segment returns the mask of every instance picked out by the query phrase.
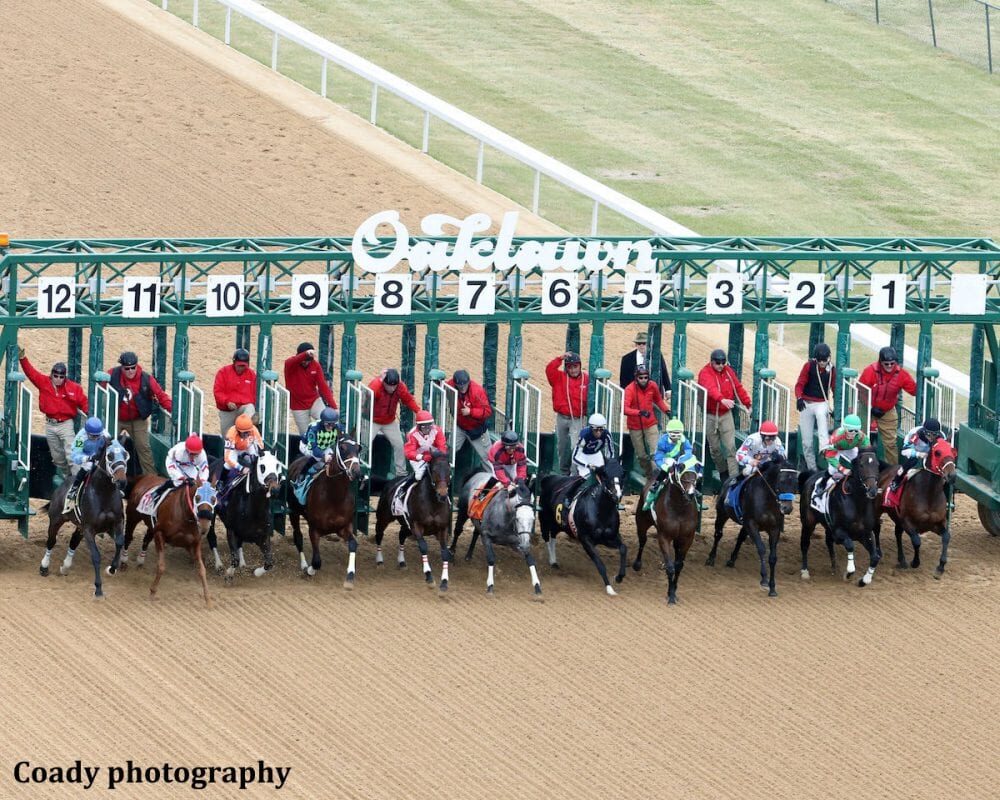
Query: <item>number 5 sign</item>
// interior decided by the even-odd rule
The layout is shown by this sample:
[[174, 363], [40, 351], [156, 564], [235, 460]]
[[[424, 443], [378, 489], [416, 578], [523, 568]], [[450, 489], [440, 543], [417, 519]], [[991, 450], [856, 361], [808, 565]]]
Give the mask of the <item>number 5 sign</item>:
[[656, 273], [628, 273], [626, 277], [625, 291], [623, 295], [623, 313], [628, 314], [656, 314], [659, 309], [660, 278]]
[[708, 275], [706, 291], [706, 314], [741, 314], [743, 295], [742, 289], [744, 275], [737, 273], [722, 272], [724, 273], [712, 273]]

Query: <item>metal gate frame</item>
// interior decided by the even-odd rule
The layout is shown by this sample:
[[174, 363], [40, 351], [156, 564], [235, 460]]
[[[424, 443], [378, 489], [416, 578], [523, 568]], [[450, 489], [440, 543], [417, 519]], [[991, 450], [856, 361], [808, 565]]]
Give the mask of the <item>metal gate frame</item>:
[[457, 437], [457, 403], [458, 393], [456, 389], [445, 382], [443, 378], [435, 378], [430, 385], [430, 409], [436, 423], [444, 432], [449, 451], [450, 465], [454, 471], [457, 456], [455, 441]]
[[625, 434], [627, 427], [624, 412], [624, 389], [616, 383], [610, 379], [611, 372], [603, 370], [595, 370], [596, 384], [595, 411], [604, 415], [608, 421], [608, 433], [617, 440], [616, 457], [621, 460]]
[[345, 429], [349, 435], [357, 441], [361, 447], [360, 461], [370, 475], [372, 467], [373, 427], [374, 394], [370, 387], [363, 383], [360, 372], [348, 372], [348, 380], [346, 392], [344, 415], [345, 419]]
[[782, 443], [787, 453], [789, 446], [790, 413], [792, 392], [790, 387], [777, 381], [774, 372], [770, 370], [761, 370], [761, 380], [758, 386], [759, 392], [758, 426], [765, 420], [771, 419], [779, 426], [779, 435], [782, 439]]
[[108, 383], [103, 384], [99, 381], [111, 379], [109, 374], [104, 379], [99, 372], [95, 377], [99, 382], [95, 383], [92, 415], [98, 417], [104, 422], [105, 428], [114, 438], [118, 436], [118, 415], [120, 398], [117, 390]]
[[175, 409], [171, 416], [173, 443], [180, 442], [193, 432], [202, 437], [204, 433], [204, 391], [195, 385], [193, 372], [182, 372], [178, 375], [179, 381]]
[[269, 370], [263, 373], [260, 385], [260, 430], [265, 446], [276, 455], [287, 471], [289, 464], [289, 400], [290, 396], [288, 390], [277, 382], [277, 373]]

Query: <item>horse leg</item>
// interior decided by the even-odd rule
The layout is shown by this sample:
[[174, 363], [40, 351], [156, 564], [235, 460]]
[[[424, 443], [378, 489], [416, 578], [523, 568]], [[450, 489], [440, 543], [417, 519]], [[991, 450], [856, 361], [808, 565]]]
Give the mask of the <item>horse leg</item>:
[[140, 547], [140, 551], [137, 557], [137, 567], [143, 567], [149, 545], [153, 538], [153, 530], [147, 524], [147, 529], [145, 533]]
[[260, 546], [263, 558], [263, 566], [259, 567], [254, 570], [254, 576], [259, 578], [263, 576], [268, 572], [272, 570], [274, 566], [274, 561], [272, 539], [271, 533], [268, 532], [263, 543]]
[[627, 570], [627, 546], [619, 534], [618, 539], [618, 547], [620, 559], [619, 571], [615, 577], [615, 582], [619, 584], [623, 581]]
[[816, 526], [816, 522], [807, 518], [803, 515], [801, 525], [800, 546], [801, 556], [800, 579], [805, 580], [811, 579], [808, 567], [808, 553], [810, 546], [811, 538]]
[[950, 541], [950, 527], [946, 524], [942, 524], [940, 532], [942, 548], [939, 563], [936, 568], [934, 575], [935, 578], [939, 578], [943, 574], [947, 560], [948, 548]]
[[712, 548], [706, 562], [706, 566], [715, 566], [717, 551], [719, 543], [723, 535], [723, 531], [726, 520], [723, 512], [717, 512], [714, 528], [714, 539]]
[[911, 568], [917, 569], [920, 565], [920, 556], [921, 540], [920, 533], [911, 527], [907, 531], [914, 549], [914, 556], [910, 564]]
[[[460, 501], [455, 524], [453, 528], [453, 534], [450, 549], [455, 551], [458, 540], [462, 532], [464, 525], [468, 518], [468, 511], [465, 503]], [[471, 560], [471, 549], [466, 557], [466, 561]]]
[[75, 553], [83, 538], [83, 530], [77, 527], [72, 534], [66, 555], [60, 569], [60, 575], [67, 575], [72, 567]]
[[405, 541], [410, 532], [401, 522], [398, 536], [397, 569], [405, 569], [406, 567], [404, 544]]
[[309, 535], [312, 555], [310, 564], [305, 571], [310, 576], [314, 576], [321, 567], [320, 540], [320, 534], [318, 529], [311, 523], [309, 523]]
[[748, 536], [748, 529], [746, 525], [743, 525], [740, 530], [735, 543], [734, 548], [729, 558], [726, 563], [726, 567], [731, 568], [735, 567], [737, 557], [742, 546]]
[[853, 540], [848, 533], [838, 528], [835, 532], [836, 541], [844, 546], [847, 551], [847, 565], [843, 580], [850, 580], [853, 576], [856, 570], [855, 559], [855, 548]]
[[536, 600], [542, 601], [542, 591], [534, 557], [531, 552], [530, 545], [524, 551], [525, 560], [528, 567], [533, 587], [534, 596]]
[[157, 554], [157, 565], [155, 577], [150, 587], [150, 598], [155, 599], [160, 580], [166, 568], [165, 557], [165, 546], [162, 531], [157, 530], [154, 540]]
[[634, 571], [639, 572], [642, 568], [642, 555], [647, 542], [647, 532], [649, 523], [644, 525], [637, 523], [638, 551], [635, 559], [632, 565]]
[[230, 565], [226, 572], [226, 582], [231, 583], [236, 571], [240, 564], [240, 549], [234, 532], [227, 528], [227, 541], [230, 553]]
[[464, 559], [468, 562], [472, 560], [476, 543], [480, 536], [480, 532], [478, 528], [474, 526], [470, 544]]
[[375, 538], [376, 550], [376, 557], [375, 559], [376, 567], [380, 567], [384, 565], [384, 561], [382, 549], [382, 541], [384, 537], [385, 529], [388, 524], [379, 512], [383, 508], [381, 500], [376, 512]]
[[864, 576], [858, 580], [858, 587], [864, 587], [869, 585], [872, 581], [875, 571], [880, 559], [880, 555], [875, 540], [874, 534], [870, 532], [861, 540], [869, 555], [869, 565]]
[[428, 550], [428, 545], [421, 531], [414, 530], [414, 534], [417, 540], [418, 547], [421, 555], [422, 569], [426, 585], [430, 588], [434, 588], [434, 581], [431, 567], [429, 563]]
[[124, 531], [124, 519], [120, 518], [116, 525], [116, 530], [114, 534], [115, 548], [115, 553], [111, 563], [107, 568], [107, 574], [111, 576], [115, 575], [119, 569], [121, 554], [123, 549], [125, 536]]
[[602, 561], [593, 544], [585, 537], [581, 537], [580, 541], [586, 553], [591, 559], [598, 571], [605, 585], [606, 594], [613, 597], [617, 594], [611, 585], [607, 575], [606, 569]]
[[247, 564], [245, 558], [242, 542], [241, 542], [237, 549], [238, 562], [240, 568], [246, 568]]
[[351, 591], [354, 587], [356, 568], [357, 548], [358, 546], [352, 519], [341, 533], [342, 538], [346, 538], [349, 552], [347, 574], [344, 583], [344, 588]]
[[95, 532], [88, 527], [84, 532], [90, 551], [92, 563], [94, 568], [95, 576], [94, 584], [95, 586], [95, 598], [103, 598], [103, 593], [100, 564], [101, 560], [101, 555], [96, 541]]
[[441, 550], [442, 566], [442, 571], [441, 580], [439, 586], [439, 591], [443, 593], [447, 592], [449, 583], [449, 564], [452, 559], [452, 555], [450, 550], [447, 545], [447, 531], [441, 531], [438, 535]]
[[218, 541], [215, 529], [215, 518], [213, 517], [207, 536], [208, 544], [214, 557], [214, 567], [217, 572], [221, 572], [224, 566], [218, 550]]
[[[765, 559], [765, 548], [759, 528], [755, 522], [747, 522], [737, 541], [737, 550], [741, 539], [745, 539], [748, 535], [752, 539], [758, 554], [760, 565], [760, 588], [763, 590], [769, 590], [768, 574]], [[730, 562], [735, 562], [736, 553], [735, 550]], [[727, 562], [727, 566], [731, 566], [731, 563]]]
[[781, 532], [780, 528], [769, 532], [769, 543], [768, 564], [769, 568], [768, 589], [769, 597], [777, 597], [775, 573], [777, 560], [777, 550]]
[[556, 540], [557, 532], [553, 531], [546, 537], [545, 537], [548, 553], [549, 564], [552, 569], [558, 569], [559, 567], [556, 554]]
[[206, 568], [204, 562], [202, 550], [201, 538], [199, 534], [190, 550], [191, 555], [195, 562], [200, 580], [202, 585], [203, 594], [207, 608], [211, 608], [211, 602], [208, 590]]
[[487, 565], [487, 577], [486, 590], [487, 594], [490, 598], [494, 597], [494, 576], [496, 559], [495, 550], [492, 539], [488, 536], [484, 536], [483, 539], [485, 554]]
[[908, 569], [909, 567], [904, 555], [902, 539], [902, 535], [903, 529], [901, 524], [897, 520], [895, 527], [895, 535], [897, 546], [897, 557], [898, 561], [897, 566], [900, 569]]
[[674, 544], [673, 540], [668, 538], [664, 535], [659, 535], [658, 541], [663, 558], [664, 566], [668, 580], [667, 602], [671, 605], [676, 604], [676, 574], [677, 570]]
[[293, 514], [289, 513], [293, 535], [293, 540], [300, 559], [300, 571], [307, 575], [309, 566], [304, 554], [304, 540], [301, 528], [300, 518], [298, 514]]
[[831, 530], [826, 529], [825, 534], [825, 543], [829, 554], [831, 566], [831, 571], [833, 575], [837, 575], [837, 565], [835, 551], [835, 542]]
[[62, 520], [60, 516], [50, 517], [45, 553], [39, 567], [39, 574], [44, 577], [48, 576], [51, 560], [51, 554], [55, 544], [58, 532], [62, 524]]

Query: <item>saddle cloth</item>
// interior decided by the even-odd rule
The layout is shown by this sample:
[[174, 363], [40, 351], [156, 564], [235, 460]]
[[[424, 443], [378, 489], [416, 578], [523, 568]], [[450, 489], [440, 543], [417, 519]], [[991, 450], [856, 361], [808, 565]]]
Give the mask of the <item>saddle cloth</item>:
[[732, 509], [738, 522], [742, 522], [743, 517], [743, 513], [740, 500], [742, 489], [749, 478], [741, 478], [733, 483], [728, 490], [724, 504]]
[[481, 520], [484, 512], [486, 508], [493, 498], [502, 487], [501, 483], [496, 483], [487, 493], [482, 499], [479, 499], [480, 490], [478, 489], [470, 494], [468, 505], [468, 515], [470, 519], [477, 520]]
[[319, 471], [315, 471], [309, 468], [292, 483], [293, 492], [297, 500], [301, 505], [305, 506], [307, 501], [308, 492]]
[[153, 495], [159, 487], [154, 487], [143, 494], [137, 505], [137, 510], [139, 514], [155, 517], [158, 509], [165, 499], [176, 487], [172, 487], [162, 493], [159, 497], [154, 499]]
[[810, 504], [813, 509], [819, 513], [825, 515], [828, 513], [829, 501], [830, 495], [838, 483], [828, 478], [825, 484], [818, 481], [812, 493]]
[[409, 497], [417, 483], [409, 479], [400, 484], [395, 490], [391, 499], [390, 510], [391, 514], [395, 517], [402, 517], [406, 516]]

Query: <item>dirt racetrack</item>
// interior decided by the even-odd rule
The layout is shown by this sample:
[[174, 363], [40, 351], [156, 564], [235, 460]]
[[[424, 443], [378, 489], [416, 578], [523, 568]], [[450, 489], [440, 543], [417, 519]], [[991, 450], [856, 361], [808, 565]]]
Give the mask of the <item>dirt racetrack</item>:
[[[807, 798], [856, 796], [882, 798], [995, 797], [1000, 771], [995, 754], [1000, 728], [998, 541], [985, 535], [967, 498], [960, 498], [947, 575], [932, 579], [940, 543], [928, 535], [920, 571], [896, 570], [891, 530], [883, 538], [886, 555], [872, 586], [862, 590], [830, 574], [821, 540], [813, 541], [811, 582], [798, 578], [798, 523], [791, 519], [779, 558], [779, 598], [769, 599], [757, 587], [757, 558], [746, 548], [735, 570], [703, 566], [709, 543], [699, 536], [680, 580], [680, 605], [668, 609], [654, 544], [640, 575], [630, 572], [616, 599], [605, 597], [596, 572], [578, 547], [560, 539], [560, 573], [540, 567], [546, 603], [532, 603], [525, 567], [513, 554], [500, 554], [496, 600], [485, 598], [483, 556], [453, 565], [449, 598], [423, 588], [415, 546], [408, 545], [409, 570], [395, 569], [390, 531], [387, 568], [376, 570], [371, 540], [361, 541], [357, 589], [344, 593], [345, 546], [324, 541], [324, 567], [315, 579], [302, 580], [290, 540], [277, 541], [278, 569], [261, 580], [243, 573], [231, 588], [212, 575], [213, 609], [203, 608], [193, 569], [183, 554], [170, 552], [158, 602], [147, 600], [151, 569], [131, 569], [105, 581], [106, 601], [92, 601], [92, 571], [84, 549], [68, 577], [39, 577], [44, 525], [37, 519], [26, 543], [10, 524], [0, 542], [0, 698], [0, 798], [81, 796], [80, 788], [14, 784], [15, 763], [68, 767], [76, 758], [89, 765], [247, 766], [259, 760], [293, 769], [279, 796], [297, 798]], [[399, 206], [410, 223], [431, 211], [499, 210], [501, 200], [370, 130], [341, 115], [176, 23], [144, 2], [7, 0], [0, 32], [0, 79], [8, 109], [0, 120], [6, 172], [0, 186], [0, 226], [20, 238], [44, 236], [349, 232], [370, 212]], [[160, 783], [119, 789], [131, 798], [188, 796], [185, 787]], [[476, 358], [477, 346], [452, 337], [442, 344], [442, 362]], [[193, 343], [194, 371], [209, 375], [221, 362], [205, 343]], [[28, 341], [40, 360], [65, 351], [62, 338], [37, 335]], [[538, 362], [552, 345], [539, 330], [524, 351]], [[371, 370], [384, 340], [362, 342], [362, 364]], [[246, 796], [275, 797], [273, 788], [258, 785]], [[152, 35], [141, 22], [151, 17], [164, 35]], [[216, 786], [206, 796], [230, 796], [233, 788]], [[65, 555], [65, 536], [54, 552], [54, 567]], [[132, 330], [108, 349], [136, 341]], [[731, 527], [722, 547], [726, 556], [736, 533]], [[623, 526], [634, 550], [634, 524]]]

